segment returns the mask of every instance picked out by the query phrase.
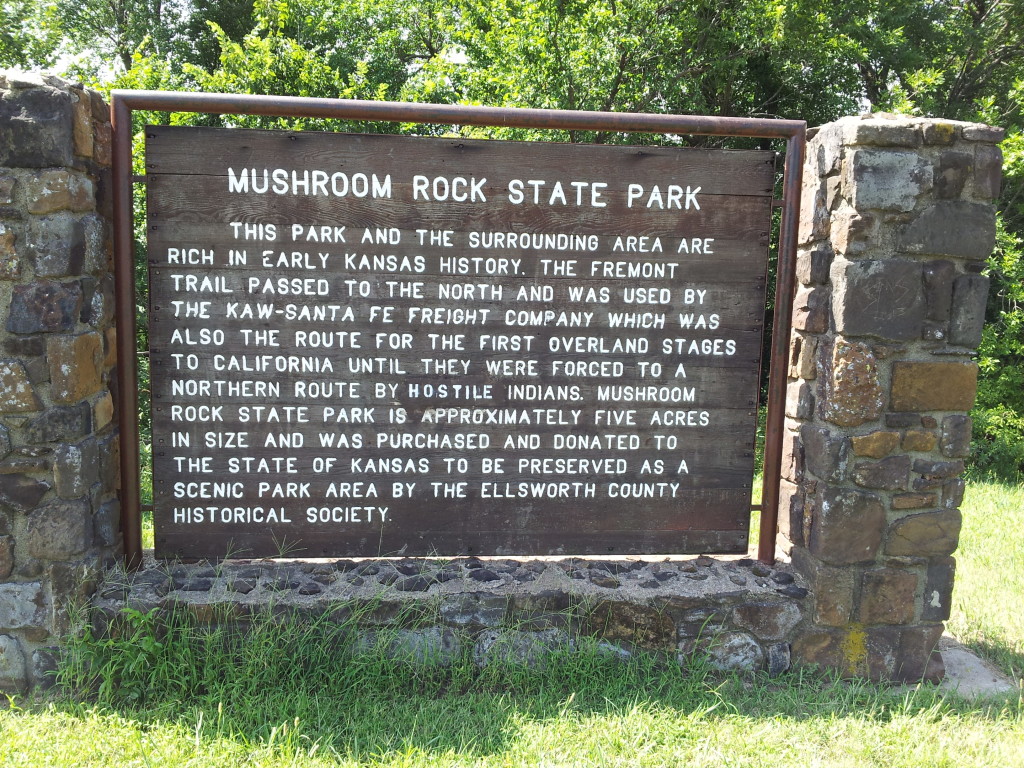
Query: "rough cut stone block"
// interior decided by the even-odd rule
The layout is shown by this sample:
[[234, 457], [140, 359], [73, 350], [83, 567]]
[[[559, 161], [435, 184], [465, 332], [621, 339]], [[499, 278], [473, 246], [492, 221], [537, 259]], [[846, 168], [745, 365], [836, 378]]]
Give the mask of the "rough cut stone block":
[[508, 600], [500, 595], [492, 595], [483, 593], [460, 595], [452, 599], [445, 600], [441, 607], [441, 616], [445, 623], [460, 627], [498, 627], [504, 621], [505, 615], [508, 610]]
[[85, 227], [85, 236], [86, 246], [84, 271], [89, 274], [98, 275], [112, 271], [112, 249], [110, 229], [102, 217], [94, 214], [88, 214], [82, 217], [82, 221]]
[[954, 345], [976, 348], [980, 345], [986, 305], [989, 289], [989, 278], [981, 275], [960, 275], [954, 284], [949, 340]]
[[10, 535], [4, 535], [0, 537], [0, 579], [7, 579], [10, 575], [14, 566], [14, 541]]
[[3, 129], [0, 133], [0, 167], [40, 168], [69, 165], [72, 161], [72, 107], [70, 94], [51, 88], [30, 88], [8, 91], [0, 101], [0, 125]]
[[823, 427], [807, 424], [800, 429], [800, 437], [803, 447], [803, 455], [806, 468], [818, 478], [827, 482], [841, 482], [845, 475], [850, 451], [850, 441], [846, 436]]
[[985, 260], [991, 253], [995, 244], [995, 211], [993, 205], [964, 201], [942, 201], [926, 209], [905, 228], [901, 240], [901, 248], [908, 253], [979, 260]]
[[935, 170], [934, 187], [934, 195], [936, 199], [950, 200], [959, 198], [968, 180], [972, 176], [974, 168], [974, 157], [973, 153], [952, 150], [941, 153]]
[[921, 426], [922, 420], [920, 414], [914, 413], [887, 413], [885, 416], [885, 426], [891, 428], [904, 428]]
[[810, 333], [822, 333], [828, 328], [828, 295], [824, 288], [800, 286], [794, 299], [792, 323], [793, 329]]
[[665, 648], [675, 640], [676, 624], [668, 614], [653, 607], [644, 606], [629, 602], [608, 600], [597, 604], [586, 618], [586, 629], [593, 634], [599, 634], [606, 640], [625, 640], [633, 642], [642, 647]]
[[877, 227], [877, 222], [874, 217], [869, 214], [859, 212], [844, 204], [833, 214], [830, 228], [832, 245], [837, 253], [849, 257], [855, 257], [866, 252], [874, 239]]
[[92, 106], [90, 96], [80, 89], [71, 89], [72, 99], [73, 125], [73, 138], [74, 154], [81, 157], [92, 157], [93, 151]]
[[809, 336], [803, 336], [794, 334], [791, 339], [789, 377], [795, 379], [812, 380], [816, 378], [816, 364], [817, 338]]
[[916, 430], [912, 429], [907, 431], [902, 440], [902, 449], [906, 451], [923, 452], [930, 452], [934, 450], [938, 442], [938, 438], [936, 434], [929, 430]]
[[89, 291], [83, 291], [84, 301], [80, 320], [98, 329], [104, 328], [110, 324], [113, 319], [115, 303], [113, 276], [107, 275], [98, 281], [94, 281], [90, 278], [83, 280], [83, 284], [89, 281], [90, 285]]
[[776, 677], [787, 671], [791, 665], [791, 649], [789, 643], [773, 643], [767, 647], [767, 670], [769, 677]]
[[906, 456], [895, 456], [876, 462], [860, 462], [855, 465], [852, 474], [852, 478], [857, 485], [868, 488], [887, 490], [906, 490], [910, 479], [910, 458]]
[[809, 250], [803, 249], [797, 254], [796, 271], [797, 280], [804, 285], [824, 285], [828, 280], [833, 255], [829, 249], [821, 247]]
[[115, 327], [109, 327], [104, 333], [104, 354], [103, 365], [105, 369], [109, 369], [116, 365], [117, 351], [117, 336]]
[[38, 172], [24, 181], [24, 193], [27, 200], [27, 209], [29, 213], [42, 215], [61, 211], [86, 212], [95, 209], [94, 186], [92, 180], [80, 173], [63, 169], [49, 169]]
[[905, 624], [913, 621], [915, 608], [915, 595], [917, 587], [917, 576], [913, 572], [891, 568], [878, 568], [865, 571], [862, 580], [860, 611], [860, 620], [866, 624]]
[[0, 503], [18, 511], [24, 512], [32, 509], [37, 505], [48, 490], [50, 486], [44, 482], [24, 474], [0, 474]]
[[892, 680], [899, 656], [899, 648], [902, 632], [901, 627], [890, 625], [869, 626], [864, 630], [863, 655], [851, 673], [865, 676], [874, 681]]
[[964, 470], [964, 461], [943, 462], [918, 459], [914, 461], [913, 467], [914, 471], [926, 477], [938, 479], [943, 479], [959, 476]]
[[894, 411], [968, 411], [973, 407], [977, 388], [977, 364], [963, 362], [920, 362], [898, 361], [893, 363], [890, 402], [890, 408]]
[[952, 122], [944, 122], [936, 120], [930, 120], [924, 124], [922, 132], [925, 144], [930, 145], [951, 145], [955, 140], [959, 131], [957, 124]]
[[49, 604], [41, 582], [0, 584], [0, 629], [10, 630], [45, 627], [45, 618]]
[[572, 641], [566, 632], [555, 628], [532, 632], [507, 629], [487, 629], [479, 635], [473, 650], [474, 659], [479, 666], [486, 666], [491, 663], [506, 663], [521, 664], [531, 668], [542, 666], [551, 654], [566, 651], [572, 649]]
[[877, 495], [857, 490], [828, 487], [822, 492], [818, 513], [811, 524], [809, 547], [812, 554], [829, 564], [844, 565], [872, 561], [880, 547], [885, 520], [885, 507]]
[[35, 685], [41, 690], [49, 690], [57, 684], [56, 676], [59, 666], [58, 658], [60, 654], [60, 648], [51, 646], [47, 648], [36, 649], [32, 654], [32, 678]]
[[818, 563], [813, 571], [814, 619], [819, 624], [830, 626], [844, 626], [851, 620], [854, 604], [854, 570], [847, 568], [837, 568]]
[[90, 432], [90, 409], [88, 403], [79, 403], [73, 406], [59, 406], [48, 409], [27, 423], [24, 429], [25, 440], [29, 443], [43, 443], [61, 441], [74, 441], [83, 437]]
[[[10, 635], [2, 634], [0, 638], [0, 691], [18, 693], [24, 693], [27, 689], [28, 680], [25, 658], [18, 640]], [[0, 115], [0, 120], [4, 119]]]
[[978, 123], [964, 125], [962, 132], [963, 140], [970, 141], [983, 142], [995, 144], [1002, 142], [1007, 134], [1004, 128], [986, 125]]
[[96, 164], [107, 169], [111, 165], [112, 157], [112, 128], [109, 122], [109, 115], [106, 121], [99, 122], [94, 122], [94, 152], [93, 157]]
[[16, 285], [13, 290], [11, 305], [6, 329], [14, 333], [23, 334], [43, 332], [65, 332], [73, 330], [80, 314], [82, 299], [81, 285], [76, 281], [66, 283], [47, 281], [39, 281], [26, 285]]
[[74, 403], [100, 391], [102, 384], [102, 373], [103, 341], [100, 334], [91, 332], [74, 336], [57, 336], [50, 339], [47, 348], [50, 368], [51, 388], [51, 396], [56, 403]]
[[831, 350], [830, 375], [819, 378], [823, 392], [822, 418], [843, 427], [857, 426], [875, 420], [880, 416], [884, 403], [884, 399], [876, 357], [868, 344], [837, 338]]
[[840, 670], [843, 674], [853, 674], [845, 649], [850, 645], [846, 642], [847, 633], [839, 629], [822, 629], [803, 633], [792, 643], [792, 654], [794, 659], [805, 664]]
[[888, 534], [888, 543], [885, 550], [886, 554], [894, 556], [925, 557], [949, 556], [957, 547], [962, 519], [959, 510], [937, 510], [939, 511], [910, 515], [900, 519], [890, 526]]
[[54, 488], [61, 498], [68, 499], [82, 498], [98, 480], [99, 459], [95, 440], [87, 440], [77, 445], [61, 444], [54, 450], [53, 457]]
[[832, 306], [837, 332], [855, 336], [868, 335], [895, 341], [908, 341], [920, 338], [925, 311], [922, 266], [917, 262], [891, 260], [854, 262], [835, 265], [833, 269], [834, 284]]
[[864, 435], [852, 437], [852, 443], [854, 454], [859, 457], [865, 457], [878, 459], [886, 457], [900, 446], [900, 433], [893, 431], [878, 430]]
[[356, 644], [357, 652], [377, 652], [406, 663], [429, 666], [448, 666], [461, 654], [461, 643], [457, 634], [450, 629], [439, 627], [429, 627], [422, 629], [400, 629], [382, 633], [371, 630], [361, 631]]
[[27, 252], [34, 258], [36, 277], [57, 277], [76, 276], [81, 274], [85, 263], [86, 245], [85, 224], [81, 219], [69, 214], [59, 214], [35, 219], [31, 222], [27, 240]]
[[798, 434], [787, 433], [783, 436], [781, 469], [783, 476], [795, 482], [802, 478], [803, 472], [803, 447]]
[[787, 387], [787, 396], [785, 414], [792, 419], [807, 420], [812, 418], [814, 413], [814, 397], [811, 385], [807, 381], [791, 381]]
[[955, 575], [956, 563], [953, 557], [936, 558], [930, 562], [927, 571], [923, 599], [921, 617], [923, 621], [946, 621], [950, 617], [951, 601]]
[[798, 238], [798, 243], [804, 244], [827, 237], [828, 233], [829, 216], [826, 204], [826, 186], [822, 179], [815, 174], [806, 174], [802, 182], [801, 199], [801, 208], [799, 217]]
[[869, 115], [849, 118], [840, 121], [843, 126], [843, 141], [850, 145], [870, 145], [890, 147], [916, 147], [922, 143], [922, 135], [917, 125], [901, 119], [878, 115]]
[[94, 404], [93, 413], [93, 421], [96, 432], [101, 432], [108, 425], [113, 422], [114, 414], [114, 405], [110, 392], [104, 392]]
[[1003, 157], [1000, 148], [996, 146], [978, 146], [975, 151], [975, 171], [973, 181], [973, 193], [975, 197], [985, 200], [991, 200], [999, 197], [1001, 182]]
[[764, 664], [764, 652], [755, 639], [745, 632], [725, 632], [715, 636], [702, 644], [708, 655], [711, 666], [722, 671], [752, 672], [762, 668]]
[[0, 360], [0, 412], [7, 413], [19, 413], [37, 411], [42, 407], [28, 376], [25, 366], [19, 361], [7, 360]]
[[924, 265], [923, 270], [926, 310], [926, 319], [944, 324], [949, 321], [952, 304], [955, 267], [953, 263], [948, 261], [933, 261]]
[[964, 496], [966, 484], [964, 478], [955, 478], [942, 484], [942, 506], [948, 509], [958, 509], [962, 503]]
[[102, 504], [96, 512], [94, 518], [94, 528], [95, 540], [99, 545], [108, 547], [117, 546], [120, 542], [120, 509], [119, 502], [115, 499]]
[[734, 609], [733, 616], [734, 622], [739, 626], [750, 631], [754, 636], [762, 640], [785, 640], [801, 619], [801, 612], [798, 606], [793, 603], [757, 602], [738, 606]]
[[944, 628], [941, 624], [923, 626], [907, 627], [902, 630], [900, 643], [892, 677], [896, 681], [914, 684], [924, 681], [936, 683], [941, 681], [946, 673], [941, 653], [936, 649]]
[[891, 509], [896, 510], [917, 509], [921, 508], [934, 507], [939, 499], [935, 493], [912, 493], [895, 494], [892, 498], [891, 503]]
[[14, 223], [0, 221], [0, 280], [17, 280], [21, 275], [21, 260], [16, 246], [19, 235]]
[[778, 523], [780, 532], [792, 543], [798, 545], [803, 545], [803, 522], [805, 499], [805, 494], [799, 485], [782, 478], [780, 483], [779, 518]]
[[849, 153], [844, 168], [844, 188], [853, 207], [858, 210], [877, 209], [895, 211], [909, 211], [913, 209], [919, 196], [929, 191], [932, 186], [932, 166], [925, 158], [914, 152], [857, 149]]
[[0, 205], [9, 205], [13, 203], [15, 190], [18, 182], [14, 176], [0, 175]]
[[970, 453], [971, 444], [972, 422], [970, 417], [962, 414], [955, 414], [943, 418], [940, 445], [940, 450], [944, 456], [952, 458], [960, 458], [967, 457]]
[[92, 522], [90, 518], [90, 506], [88, 500], [58, 501], [41, 507], [29, 515], [26, 538], [29, 554], [34, 557], [47, 560], [63, 560], [82, 553], [91, 544], [92, 534]]

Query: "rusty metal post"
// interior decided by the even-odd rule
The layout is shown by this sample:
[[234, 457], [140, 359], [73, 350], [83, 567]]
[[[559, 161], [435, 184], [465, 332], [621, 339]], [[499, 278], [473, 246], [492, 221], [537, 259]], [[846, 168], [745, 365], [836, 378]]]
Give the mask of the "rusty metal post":
[[802, 171], [806, 139], [804, 129], [788, 138], [783, 185], [783, 202], [776, 281], [776, 292], [769, 374], [769, 394], [768, 398], [758, 559], [770, 565], [774, 560], [780, 490], [782, 447], [784, 432], [786, 389], [792, 306], [795, 289], [796, 251], [799, 222]]
[[132, 136], [131, 109], [125, 101], [114, 97], [111, 101], [111, 122], [113, 134], [113, 197], [114, 233], [115, 310], [117, 356], [117, 406], [120, 446], [120, 512], [126, 564], [129, 569], [138, 569], [142, 563], [139, 474], [138, 396], [136, 358], [136, 308], [132, 214], [131, 149]]

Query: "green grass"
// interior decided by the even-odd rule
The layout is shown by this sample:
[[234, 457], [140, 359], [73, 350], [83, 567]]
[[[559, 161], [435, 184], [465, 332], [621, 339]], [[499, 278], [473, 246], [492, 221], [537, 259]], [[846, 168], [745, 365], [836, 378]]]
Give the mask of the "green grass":
[[[18, 702], [0, 714], [0, 766], [166, 766], [177, 768], [208, 766], [679, 766], [1016, 766], [1024, 749], [1024, 707], [1019, 696], [975, 705], [931, 688], [893, 689], [795, 671], [778, 679], [721, 677], [695, 661], [685, 669], [642, 654], [626, 663], [606, 659], [595, 646], [552, 659], [545, 669], [495, 668], [479, 671], [467, 655], [448, 666], [400, 664], [381, 653], [354, 654], [347, 626], [314, 621], [288, 625], [260, 624], [245, 638], [221, 633], [210, 639], [186, 621], [176, 622], [167, 634], [154, 633], [150, 616], [133, 614], [117, 641], [84, 640], [65, 669], [65, 680], [80, 693], [45, 703]], [[1024, 488], [973, 481], [966, 499], [952, 632], [1013, 674], [1021, 674], [1024, 634], [1019, 607], [1024, 599], [1024, 565], [1020, 541]]]
[[947, 624], [947, 630], [976, 653], [990, 660], [1019, 682], [1024, 675], [1024, 534], [1024, 484], [1012, 485], [989, 481], [971, 481], [962, 508], [964, 521], [959, 548], [956, 554], [957, 568], [952, 616]]

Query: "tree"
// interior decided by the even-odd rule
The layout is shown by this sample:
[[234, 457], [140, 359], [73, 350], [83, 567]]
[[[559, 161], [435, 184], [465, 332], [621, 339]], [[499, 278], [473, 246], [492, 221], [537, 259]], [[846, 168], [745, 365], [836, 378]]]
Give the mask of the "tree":
[[46, 6], [38, 0], [0, 0], [0, 66], [27, 68], [35, 68], [47, 67], [52, 63], [59, 38], [54, 29], [46, 24], [48, 13]]
[[[725, 0], [115, 0], [0, 0], [7, 24], [0, 26], [0, 64], [40, 65], [52, 61], [57, 50], [92, 50], [117, 61], [117, 86], [576, 109], [802, 118], [814, 126], [866, 108], [994, 123], [1008, 128], [998, 247], [988, 267], [993, 283], [989, 322], [980, 353], [982, 371], [975, 434], [984, 456], [1001, 451], [1003, 466], [1024, 468], [1024, 450], [1011, 454], [997, 446], [1024, 445], [1024, 203], [1024, 3], [1013, 0]], [[706, 143], [706, 138], [547, 132], [547, 137], [572, 141]], [[231, 124], [350, 128], [326, 121], [231, 118]], [[525, 137], [536, 132], [460, 127], [464, 134]], [[374, 130], [424, 132], [452, 130], [448, 127], [379, 125]], [[216, 123], [219, 117], [175, 116], [176, 121]], [[105, 76], [98, 60], [93, 72]]]

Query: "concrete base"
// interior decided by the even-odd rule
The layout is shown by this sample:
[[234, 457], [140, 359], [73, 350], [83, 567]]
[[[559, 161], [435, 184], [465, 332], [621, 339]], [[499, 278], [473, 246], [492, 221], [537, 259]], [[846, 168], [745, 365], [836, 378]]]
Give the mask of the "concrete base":
[[1012, 694], [1020, 695], [1022, 690], [1020, 686], [990, 663], [979, 657], [948, 635], [944, 635], [940, 641], [939, 646], [945, 664], [946, 676], [940, 686], [941, 690], [951, 692], [970, 700], [976, 700]]

